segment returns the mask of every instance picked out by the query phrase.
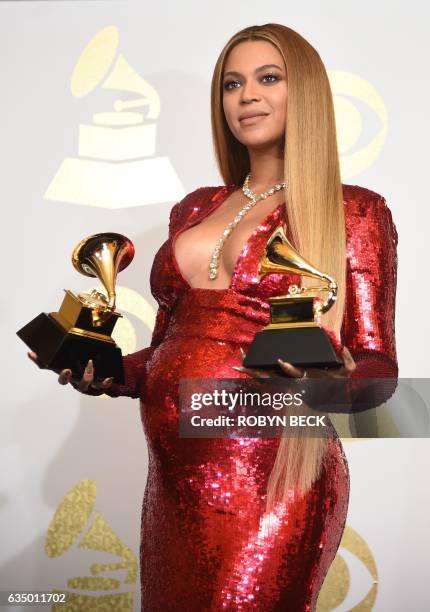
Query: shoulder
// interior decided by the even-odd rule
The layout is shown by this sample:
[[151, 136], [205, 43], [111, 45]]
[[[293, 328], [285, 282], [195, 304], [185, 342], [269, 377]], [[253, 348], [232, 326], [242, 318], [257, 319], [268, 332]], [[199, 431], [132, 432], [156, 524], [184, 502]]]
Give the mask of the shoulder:
[[218, 186], [205, 186], [199, 187], [193, 191], [187, 194], [177, 205], [184, 207], [186, 204], [193, 203], [205, 202], [214, 200], [217, 196], [222, 194], [230, 189], [230, 187], [223, 185]]
[[208, 186], [200, 187], [189, 193], [180, 201], [173, 206], [170, 212], [170, 220], [169, 224], [170, 230], [178, 224], [180, 224], [190, 217], [188, 215], [198, 213], [211, 202], [215, 202], [218, 198], [222, 198], [230, 188], [224, 185], [219, 186]]
[[373, 208], [386, 206], [386, 202], [384, 197], [378, 193], [370, 189], [358, 185], [342, 184], [343, 196], [345, 207], [345, 212], [352, 209], [358, 209], [356, 208], [367, 209], [370, 213]]
[[346, 229], [349, 236], [364, 231], [371, 234], [376, 235], [384, 234], [391, 239], [397, 244], [397, 231], [393, 220], [391, 211], [384, 196], [370, 189], [356, 185], [342, 184], [344, 205]]

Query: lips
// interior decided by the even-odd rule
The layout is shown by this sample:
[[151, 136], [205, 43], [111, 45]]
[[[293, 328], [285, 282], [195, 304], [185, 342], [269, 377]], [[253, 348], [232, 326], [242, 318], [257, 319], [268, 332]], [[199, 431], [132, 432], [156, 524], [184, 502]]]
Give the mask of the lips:
[[257, 112], [250, 114], [246, 114], [242, 115], [239, 117], [239, 121], [241, 122], [247, 119], [252, 119], [256, 117], [262, 117], [267, 116], [268, 113], [258, 112]]
[[252, 115], [246, 116], [239, 120], [242, 126], [243, 125], [252, 125], [261, 122], [266, 116], [267, 118], [267, 114], [254, 114], [256, 115]]

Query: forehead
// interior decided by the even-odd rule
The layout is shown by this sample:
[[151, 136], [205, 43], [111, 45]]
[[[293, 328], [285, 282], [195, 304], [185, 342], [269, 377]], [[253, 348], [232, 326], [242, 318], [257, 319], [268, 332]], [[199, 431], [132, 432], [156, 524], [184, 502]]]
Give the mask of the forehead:
[[269, 64], [277, 64], [282, 67], [284, 66], [283, 57], [276, 47], [268, 41], [258, 40], [252, 41], [244, 41], [236, 45], [230, 52], [225, 62], [224, 71], [231, 70], [248, 70], [252, 71], [260, 65]]

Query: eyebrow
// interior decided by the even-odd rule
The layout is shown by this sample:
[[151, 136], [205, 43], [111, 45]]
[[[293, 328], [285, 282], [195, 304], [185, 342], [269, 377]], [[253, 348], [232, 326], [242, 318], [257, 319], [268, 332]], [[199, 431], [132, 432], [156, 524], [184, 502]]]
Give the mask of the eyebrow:
[[[275, 64], [266, 64], [255, 69], [254, 73], [256, 73], [260, 72], [269, 68], [276, 68], [282, 71], [281, 67]], [[234, 71], [229, 71], [224, 74], [224, 78], [227, 76], [243, 76], [240, 72]]]

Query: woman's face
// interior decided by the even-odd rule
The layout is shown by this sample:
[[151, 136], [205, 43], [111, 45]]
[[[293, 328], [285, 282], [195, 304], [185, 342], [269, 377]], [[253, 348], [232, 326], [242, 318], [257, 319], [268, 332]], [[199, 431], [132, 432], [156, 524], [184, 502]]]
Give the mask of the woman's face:
[[[285, 130], [287, 103], [287, 91], [286, 72], [282, 56], [276, 48], [270, 42], [260, 40], [241, 42], [232, 49], [226, 61], [223, 78], [223, 108], [228, 125], [235, 138], [249, 148], [267, 148], [276, 145], [282, 146]], [[246, 118], [250, 115], [254, 117]]]

